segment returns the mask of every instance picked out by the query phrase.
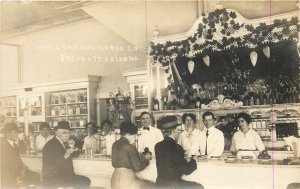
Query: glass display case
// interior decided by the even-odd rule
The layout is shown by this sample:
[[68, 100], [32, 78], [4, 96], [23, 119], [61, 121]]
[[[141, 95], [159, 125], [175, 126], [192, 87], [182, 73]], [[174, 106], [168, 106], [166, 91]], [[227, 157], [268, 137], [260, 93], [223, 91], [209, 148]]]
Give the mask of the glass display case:
[[16, 123], [17, 118], [16, 101], [16, 96], [10, 96], [8, 97], [1, 97], [0, 100], [0, 115], [4, 116], [5, 120], [5, 122]]
[[37, 122], [41, 122], [45, 120], [44, 115], [44, 94], [42, 93], [38, 94], [27, 94], [18, 96], [17, 99], [18, 103], [17, 104], [17, 118], [18, 122], [26, 122], [25, 118], [30, 123]]
[[50, 126], [53, 127], [57, 126], [57, 123], [62, 120], [66, 120], [70, 122], [72, 128], [84, 128], [84, 125], [89, 121], [88, 114], [89, 114], [88, 107], [89, 106], [88, 101], [87, 89], [76, 89], [78, 90], [59, 91], [55, 92], [51, 92], [47, 94], [46, 109], [46, 121], [49, 122]]

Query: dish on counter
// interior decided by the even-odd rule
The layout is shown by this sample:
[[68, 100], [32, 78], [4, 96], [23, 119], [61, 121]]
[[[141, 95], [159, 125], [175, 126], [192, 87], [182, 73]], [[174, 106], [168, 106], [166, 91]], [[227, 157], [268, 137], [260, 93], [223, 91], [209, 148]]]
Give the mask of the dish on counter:
[[238, 157], [232, 155], [230, 156], [228, 156], [224, 159], [229, 160], [234, 160]]
[[218, 160], [222, 159], [221, 156], [212, 156], [208, 159], [214, 160]]
[[245, 161], [248, 161], [253, 159], [253, 156], [242, 156], [241, 159]]

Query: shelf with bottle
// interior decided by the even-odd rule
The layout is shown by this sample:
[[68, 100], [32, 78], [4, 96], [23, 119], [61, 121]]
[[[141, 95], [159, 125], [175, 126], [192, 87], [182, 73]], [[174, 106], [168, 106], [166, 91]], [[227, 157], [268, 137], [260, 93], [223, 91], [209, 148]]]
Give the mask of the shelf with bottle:
[[21, 97], [18, 99], [19, 109], [19, 116], [22, 117], [24, 116], [24, 112], [27, 110], [30, 110], [30, 116], [41, 116], [42, 114], [43, 109], [42, 104], [42, 96], [29, 96], [25, 97]]
[[86, 103], [87, 103], [87, 90], [85, 89], [79, 89], [77, 90], [66, 91], [56, 92], [52, 92], [50, 95], [50, 104], [48, 105], [54, 105], [69, 104]]
[[0, 100], [0, 115], [2, 115], [6, 117], [7, 118], [12, 119], [16, 119], [17, 114], [16, 105], [16, 98], [15, 96], [11, 96], [9, 97], [1, 97]]
[[70, 124], [71, 129], [72, 128], [81, 129], [86, 127], [84, 127], [85, 125], [88, 121], [88, 115], [79, 115], [81, 116], [76, 116], [60, 117], [47, 117], [51, 120], [48, 121], [51, 128], [55, 127], [56, 125], [57, 127], [58, 122], [63, 120], [67, 120]]

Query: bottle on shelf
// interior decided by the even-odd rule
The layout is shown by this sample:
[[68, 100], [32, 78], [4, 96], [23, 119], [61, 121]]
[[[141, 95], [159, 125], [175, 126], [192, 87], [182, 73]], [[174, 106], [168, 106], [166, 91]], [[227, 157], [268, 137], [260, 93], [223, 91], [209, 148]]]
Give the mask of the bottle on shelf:
[[84, 103], [85, 102], [87, 102], [87, 92], [86, 90], [83, 94]]
[[155, 98], [153, 102], [153, 109], [154, 111], [158, 111], [159, 109], [159, 102], [157, 98], [155, 96]]
[[76, 115], [79, 115], [80, 113], [80, 109], [81, 111], [80, 106], [81, 105], [76, 105]]
[[73, 115], [73, 107], [72, 106], [68, 106], [68, 115]]
[[60, 115], [66, 115], [66, 113], [65, 106], [61, 106], [60, 109]]

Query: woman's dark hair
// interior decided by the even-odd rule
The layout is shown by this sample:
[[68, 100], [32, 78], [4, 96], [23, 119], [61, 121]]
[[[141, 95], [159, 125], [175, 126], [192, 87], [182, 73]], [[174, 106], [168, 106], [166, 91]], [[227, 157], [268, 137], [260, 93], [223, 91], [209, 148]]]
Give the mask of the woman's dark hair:
[[195, 122], [193, 123], [196, 123], [196, 115], [195, 115], [191, 113], [184, 113], [182, 117], [182, 122], [185, 123], [187, 117], [193, 118], [191, 119]]
[[240, 113], [238, 114], [236, 120], [237, 118], [237, 122], [239, 118], [243, 118], [247, 123], [248, 124], [250, 124], [251, 120], [251, 116], [249, 114], [242, 112], [244, 113]]
[[89, 123], [86, 123], [85, 127], [87, 130], [88, 125], [92, 125], [92, 127], [94, 130], [95, 131], [96, 131], [96, 127], [95, 123], [91, 122], [87, 122]]
[[212, 117], [215, 121], [216, 119], [215, 115], [211, 112], [207, 111], [208, 112], [204, 112], [202, 116], [203, 121], [205, 117], [208, 116], [212, 116]]
[[103, 130], [104, 125], [107, 123], [111, 129], [112, 127], [112, 122], [108, 119], [107, 119], [103, 120], [103, 122], [101, 124], [100, 129]]
[[131, 134], [136, 134], [138, 130], [138, 129], [133, 123], [129, 122], [122, 122], [120, 126], [120, 134], [123, 135], [128, 134], [126, 133]]

